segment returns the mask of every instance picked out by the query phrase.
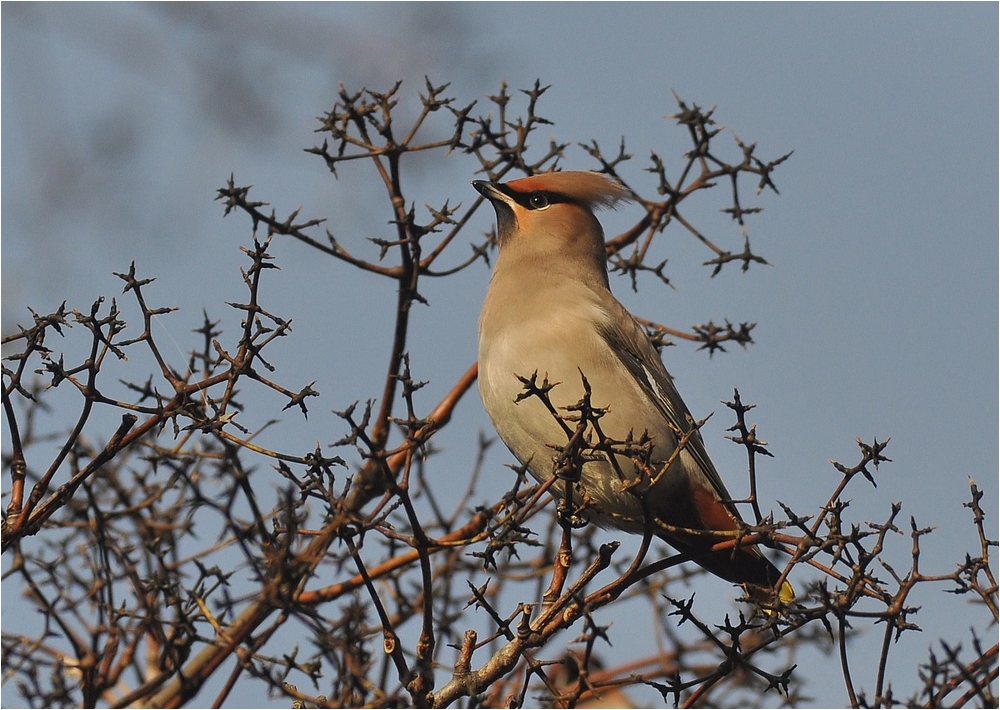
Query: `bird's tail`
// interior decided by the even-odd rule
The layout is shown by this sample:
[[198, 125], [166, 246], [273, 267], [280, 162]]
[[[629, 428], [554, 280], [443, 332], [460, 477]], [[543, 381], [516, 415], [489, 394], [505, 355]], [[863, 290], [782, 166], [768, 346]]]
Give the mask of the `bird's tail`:
[[783, 580], [779, 590], [775, 588], [782, 574], [763, 554], [758, 547], [747, 547], [707, 553], [697, 545], [682, 542], [675, 539], [667, 539], [670, 544], [691, 557], [692, 560], [713, 574], [742, 587], [750, 598], [759, 604], [767, 606], [786, 605], [792, 602], [795, 597], [794, 588], [787, 580]]

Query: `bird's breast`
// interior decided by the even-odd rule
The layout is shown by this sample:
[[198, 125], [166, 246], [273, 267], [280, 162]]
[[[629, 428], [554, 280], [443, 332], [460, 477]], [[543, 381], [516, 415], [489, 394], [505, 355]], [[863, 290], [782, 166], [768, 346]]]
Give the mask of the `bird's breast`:
[[[552, 475], [554, 456], [568, 443], [568, 431], [576, 429], [575, 412], [566, 408], [577, 405], [585, 395], [584, 376], [591, 390], [590, 406], [604, 410], [598, 422], [605, 437], [617, 441], [647, 433], [654, 438], [655, 458], [666, 459], [676, 446], [676, 439], [662, 415], [601, 335], [603, 322], [609, 317], [599, 304], [582, 297], [572, 302], [562, 298], [527, 302], [516, 318], [505, 317], [511, 311], [504, 308], [505, 319], [494, 319], [488, 302], [480, 323], [479, 387], [484, 406], [502, 440], [521, 463], [526, 464], [534, 477], [542, 482]], [[636, 520], [642, 515], [639, 504], [633, 495], [622, 492], [622, 476], [636, 476], [633, 463], [620, 455], [617, 470], [607, 459], [585, 463], [582, 474], [584, 485], [600, 513]], [[537, 395], [528, 395], [523, 379], [533, 378], [538, 389], [546, 382], [552, 386], [547, 393], [548, 404]], [[595, 444], [597, 435], [591, 426], [586, 435]], [[551, 410], [564, 417], [565, 428]]]

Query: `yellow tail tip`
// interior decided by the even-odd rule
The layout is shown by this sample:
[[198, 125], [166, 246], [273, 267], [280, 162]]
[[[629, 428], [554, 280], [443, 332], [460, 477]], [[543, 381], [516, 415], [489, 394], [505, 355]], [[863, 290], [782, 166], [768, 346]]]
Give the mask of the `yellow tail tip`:
[[778, 599], [781, 604], [788, 605], [794, 601], [796, 594], [793, 586], [787, 580], [784, 581], [778, 594]]
[[750, 599], [760, 606], [767, 615], [779, 614], [779, 609], [789, 605], [794, 601], [796, 594], [793, 586], [787, 580], [782, 583], [781, 588], [777, 592], [772, 588], [745, 583], [740, 585]]

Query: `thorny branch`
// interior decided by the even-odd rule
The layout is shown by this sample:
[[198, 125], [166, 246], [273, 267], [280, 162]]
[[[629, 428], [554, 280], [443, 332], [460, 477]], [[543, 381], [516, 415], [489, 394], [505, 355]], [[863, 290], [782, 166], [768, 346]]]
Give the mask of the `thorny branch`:
[[[466, 238], [473, 223], [486, 225], [481, 200], [447, 195], [419, 210], [408, 197], [409, 153], [426, 153], [467, 163], [465, 172], [502, 180], [563, 167], [575, 142], [538, 137], [554, 129], [540, 111], [548, 86], [511, 93], [505, 83], [483, 103], [463, 104], [427, 79], [412, 119], [403, 121], [401, 84], [382, 92], [340, 88], [332, 109], [318, 119], [322, 142], [306, 151], [323, 160], [333, 176], [369, 165], [383, 191], [385, 211], [367, 247], [352, 236], [337, 238], [326, 218], [281, 217], [231, 176], [218, 195], [225, 212], [247, 218], [252, 246], [244, 248], [243, 299], [227, 303], [236, 319], [203, 317], [184, 363], [173, 362], [154, 334], [153, 321], [175, 309], [151, 305], [163, 290], [134, 264], [120, 274], [125, 300], [100, 298], [89, 307], [37, 314], [3, 338], [4, 465], [10, 480], [2, 529], [5, 591], [16, 590], [34, 612], [29, 621], [4, 619], [3, 677], [30, 706], [176, 706], [206, 702], [205, 684], [228, 668], [212, 702], [219, 707], [249, 677], [294, 706], [573, 705], [646, 691], [676, 706], [760, 703], [770, 689], [793, 705], [806, 701], [811, 669], [795, 665], [799, 649], [814, 647], [837, 653], [847, 704], [996, 707], [997, 645], [981, 640], [998, 619], [991, 515], [975, 482], [968, 505], [977, 542], [950, 571], [924, 569], [921, 546], [930, 532], [893, 503], [879, 524], [853, 518], [848, 488], [877, 483], [887, 441], [861, 442], [856, 465], [833, 464], [829, 496], [804, 515], [781, 503], [783, 519], [767, 515], [759, 456], [771, 456], [736, 391], [732, 439], [747, 453], [751, 526], [736, 536], [711, 535], [714, 552], [757, 543], [780, 551], [781, 570], [801, 588], [796, 604], [779, 614], [722, 613], [677, 590], [702, 576], [684, 555], [666, 552], [651, 521], [640, 537], [609, 540], [587, 521], [591, 513], [579, 470], [589, 461], [605, 457], [640, 502], [654, 480], [648, 435], [611, 440], [600, 425], [608, 403], [594, 401], [584, 375], [584, 398], [567, 408], [554, 405], [545, 373], [523, 373], [523, 398], [543, 402], [564, 436], [552, 444], [553, 479], [529, 486], [525, 468], [516, 467], [503, 494], [481, 436], [471, 471], [443, 463], [436, 439], [477, 377], [476, 365], [456, 374], [435, 406], [427, 408], [411, 359], [414, 305], [426, 307], [422, 278], [445, 278], [492, 258], [496, 235]], [[701, 244], [713, 276], [728, 264], [767, 264], [751, 246], [748, 220], [762, 208], [748, 203], [745, 182], [776, 193], [775, 171], [791, 154], [768, 160], [738, 137], [728, 147], [714, 113], [678, 98], [673, 120], [690, 142], [678, 164], [650, 151], [651, 191], [634, 171], [624, 140], [607, 156], [595, 141], [576, 143], [595, 168], [621, 179], [638, 205], [632, 225], [606, 241], [610, 266], [637, 289], [651, 273], [656, 283], [671, 285], [668, 228]], [[292, 336], [292, 321], [267, 307], [283, 236], [348, 267], [367, 272], [397, 294], [392, 314], [368, 321], [391, 336], [370, 401], [324, 405], [339, 412], [306, 451], [285, 447], [282, 420], [315, 426], [316, 381], [286, 385], [274, 343]], [[898, 639], [917, 630], [914, 591], [925, 586], [974, 602], [968, 637], [934, 643], [917, 685], [903, 698], [890, 661]], [[731, 342], [749, 347], [754, 323], [671, 326], [643, 320], [657, 346], [693, 341], [712, 354]], [[688, 219], [686, 198], [719, 185], [729, 188], [723, 211], [736, 223], [737, 235], [707, 234]], [[649, 643], [624, 656], [608, 650], [622, 648], [609, 607], [648, 615]], [[859, 667], [852, 656], [862, 627], [879, 630], [876, 667]]]

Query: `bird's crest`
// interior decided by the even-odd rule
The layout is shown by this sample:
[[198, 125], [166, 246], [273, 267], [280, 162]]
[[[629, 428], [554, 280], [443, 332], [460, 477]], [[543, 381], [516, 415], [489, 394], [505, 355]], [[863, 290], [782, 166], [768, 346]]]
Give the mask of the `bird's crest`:
[[613, 208], [618, 202], [632, 199], [628, 189], [616, 180], [604, 174], [586, 171], [565, 171], [544, 173], [512, 181], [506, 184], [511, 189], [524, 194], [539, 191], [556, 193], [583, 204], [592, 209], [599, 208]]

